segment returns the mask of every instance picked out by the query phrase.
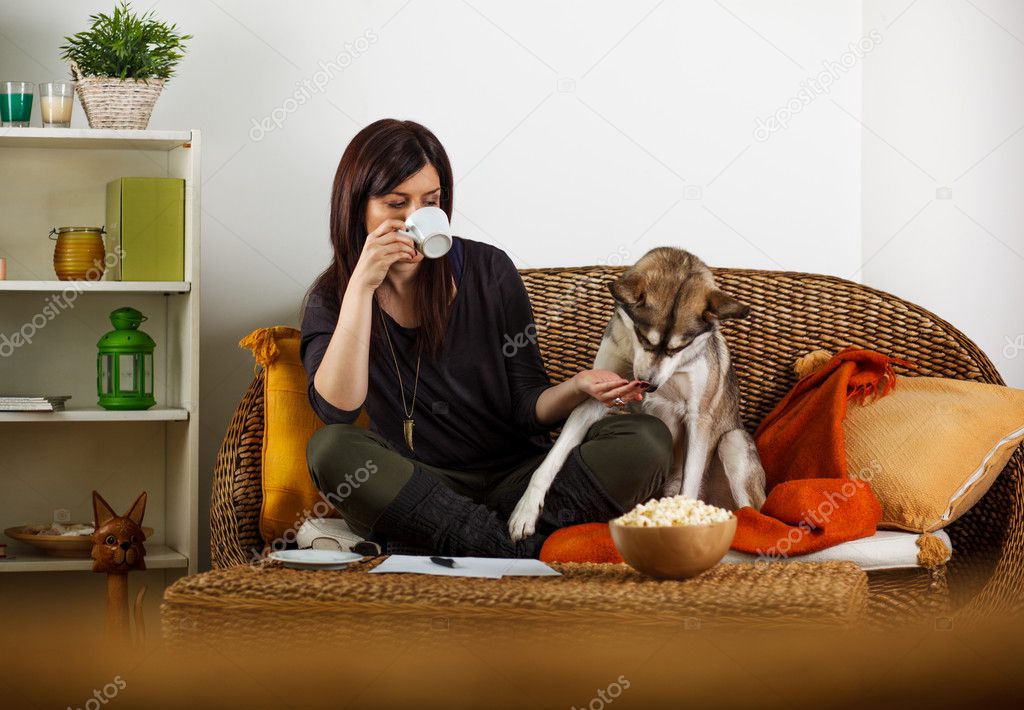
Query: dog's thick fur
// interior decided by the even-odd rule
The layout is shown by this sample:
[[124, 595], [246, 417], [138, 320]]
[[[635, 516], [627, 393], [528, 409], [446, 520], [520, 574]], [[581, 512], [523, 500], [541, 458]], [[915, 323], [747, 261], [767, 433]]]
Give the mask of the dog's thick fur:
[[[750, 308], [718, 289], [710, 269], [694, 255], [679, 248], [659, 247], [646, 253], [616, 281], [607, 284], [616, 304], [594, 361], [593, 369], [612, 370], [627, 380], [638, 379], [651, 383], [642, 403], [630, 402], [628, 411], [642, 411], [659, 417], [667, 426], [673, 437], [673, 464], [661, 493], [662, 497], [680, 494], [732, 509], [748, 505], [760, 509], [765, 497], [765, 475], [754, 442], [740, 420], [738, 384], [718, 321], [746, 317]], [[509, 519], [509, 531], [513, 541], [532, 535], [549, 487], [573, 448], [582, 442], [591, 425], [611, 411], [605, 404], [590, 396], [572, 411], [552, 449], [531, 477], [530, 483]]]

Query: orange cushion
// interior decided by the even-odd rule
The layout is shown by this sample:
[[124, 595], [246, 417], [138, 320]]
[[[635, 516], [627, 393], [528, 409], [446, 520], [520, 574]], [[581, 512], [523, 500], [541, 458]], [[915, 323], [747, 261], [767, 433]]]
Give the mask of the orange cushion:
[[539, 554], [539, 559], [544, 562], [581, 562], [622, 563], [623, 559], [612, 541], [607, 523], [583, 523], [557, 529], [546, 538]]
[[[264, 431], [262, 451], [262, 502], [259, 527], [262, 539], [269, 545], [278, 540], [292, 542], [299, 527], [306, 518], [316, 513], [316, 517], [337, 517], [337, 511], [324, 499], [311, 480], [306, 459], [306, 447], [309, 439], [323, 424], [314, 412], [308, 400], [306, 375], [299, 356], [300, 331], [287, 325], [257, 329], [238, 342], [240, 346], [250, 348], [258, 364], [265, 368], [264, 393]], [[364, 408], [355, 424], [366, 428], [369, 421]]]

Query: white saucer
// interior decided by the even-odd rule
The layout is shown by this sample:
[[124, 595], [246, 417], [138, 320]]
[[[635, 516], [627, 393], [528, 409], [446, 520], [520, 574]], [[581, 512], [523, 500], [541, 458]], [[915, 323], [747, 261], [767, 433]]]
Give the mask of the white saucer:
[[335, 550], [315, 549], [296, 549], [290, 550], [272, 551], [267, 558], [281, 561], [287, 568], [307, 570], [333, 570], [346, 568], [347, 563], [363, 559], [362, 555], [352, 552], [344, 552]]

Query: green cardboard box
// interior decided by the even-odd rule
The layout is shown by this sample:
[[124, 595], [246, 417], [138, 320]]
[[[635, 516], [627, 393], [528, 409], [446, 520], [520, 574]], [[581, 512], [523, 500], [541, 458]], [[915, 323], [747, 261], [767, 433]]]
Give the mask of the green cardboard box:
[[[157, 178], [125, 177], [114, 180], [107, 184], [106, 243], [109, 279], [121, 281], [184, 281], [184, 180], [177, 178]], [[118, 248], [123, 252], [121, 258], [112, 263]]]

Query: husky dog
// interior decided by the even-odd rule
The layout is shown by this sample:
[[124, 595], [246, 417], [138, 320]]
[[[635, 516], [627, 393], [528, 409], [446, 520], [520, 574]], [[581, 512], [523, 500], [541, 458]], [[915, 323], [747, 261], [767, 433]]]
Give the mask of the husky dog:
[[[765, 474], [754, 442], [740, 420], [738, 384], [718, 321], [747, 316], [750, 308], [718, 289], [710, 269], [697, 257], [681, 248], [661, 247], [650, 250], [608, 287], [615, 301], [615, 310], [607, 326], [592, 368], [610, 370], [629, 380], [636, 378], [649, 383], [643, 403], [631, 402], [626, 406], [659, 417], [667, 426], [673, 437], [673, 464], [662, 491], [662, 496], [706, 497], [711, 503], [732, 509], [745, 506], [761, 507], [765, 498]], [[590, 396], [572, 411], [553, 447], [537, 469], [508, 521], [509, 531], [513, 541], [532, 535], [550, 485], [572, 450], [582, 442], [590, 426], [611, 411], [604, 403]]]

